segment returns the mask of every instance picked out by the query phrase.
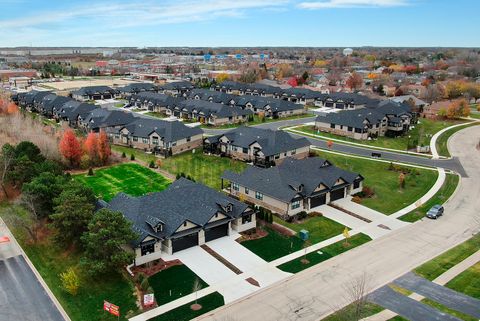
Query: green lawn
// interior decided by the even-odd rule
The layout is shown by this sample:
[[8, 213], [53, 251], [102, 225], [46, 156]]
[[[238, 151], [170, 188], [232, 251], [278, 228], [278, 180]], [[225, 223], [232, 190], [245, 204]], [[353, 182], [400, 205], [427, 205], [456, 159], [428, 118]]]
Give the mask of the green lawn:
[[448, 140], [452, 135], [461, 130], [475, 125], [478, 125], [480, 123], [475, 122], [464, 125], [456, 127], [448, 130], [441, 134], [438, 138], [436, 144], [437, 151], [439, 155], [449, 157], [451, 156], [447, 147], [447, 144]]
[[[192, 177], [197, 181], [218, 190], [221, 190], [221, 176], [226, 169], [236, 172], [240, 172], [248, 166], [243, 162], [224, 157], [223, 158], [211, 155], [205, 155], [200, 147], [195, 153], [187, 152], [161, 160], [162, 164], [160, 168], [174, 175], [184, 172], [183, 173]], [[133, 153], [137, 159], [147, 164], [152, 160], [157, 161], [156, 157], [150, 154], [147, 154], [142, 151], [127, 147], [119, 146], [112, 146], [113, 150], [119, 153], [125, 152], [128, 158]]]
[[188, 303], [184, 305], [149, 320], [150, 321], [187, 321], [206, 313], [224, 305], [224, 300], [222, 295], [217, 292], [213, 293], [198, 299], [198, 304], [202, 305], [202, 309], [198, 311], [194, 311], [189, 307], [195, 302], [193, 301]]
[[220, 190], [221, 188], [221, 176], [225, 170], [230, 170], [236, 172], [240, 172], [248, 166], [243, 162], [224, 157], [220, 157], [211, 155], [207, 155], [203, 153], [202, 149], [197, 149], [195, 153], [187, 152], [164, 159], [162, 162], [161, 168], [175, 175], [183, 172], [187, 175], [189, 175], [197, 181], [215, 189]]
[[[480, 299], [480, 261], [457, 276], [446, 284], [447, 287], [475, 298]], [[479, 242], [477, 239], [477, 251], [478, 249]]]
[[453, 316], [456, 317], [461, 320], [466, 321], [477, 321], [479, 320], [475, 318], [466, 314], [460, 312], [449, 308], [435, 301], [428, 299], [422, 299], [421, 302], [434, 308], [442, 312]]
[[423, 277], [429, 280], [433, 280], [474, 253], [479, 250], [480, 238], [480, 234], [478, 234], [473, 237], [465, 242], [460, 244], [446, 252], [440, 255], [428, 262], [415, 269], [414, 272]]
[[263, 227], [268, 233], [268, 235], [259, 239], [246, 241], [242, 242], [241, 244], [251, 251], [265, 260], [269, 262], [289, 254], [297, 251], [301, 249], [304, 243], [301, 239], [295, 236], [289, 237], [283, 235], [268, 227]]
[[185, 265], [177, 265], [157, 273], [149, 278], [149, 285], [153, 288], [158, 306], [172, 301], [193, 292], [193, 287], [195, 279], [198, 279], [203, 288], [209, 286]]
[[[249, 121], [244, 123], [241, 123], [244, 125], [252, 126], [261, 124], [288, 120], [300, 119], [305, 118], [314, 117], [315, 115], [311, 113], [305, 113], [307, 114], [296, 115], [279, 118], [264, 118], [264, 121], [261, 120], [258, 115], [254, 115], [253, 121]], [[214, 126], [206, 124], [201, 125], [202, 128], [211, 128], [222, 129], [235, 128], [242, 125], [238, 123], [236, 124], [227, 124], [219, 126]]]
[[400, 316], [396, 316], [392, 318], [386, 321], [409, 321], [409, 320], [404, 318]]
[[94, 171], [94, 176], [88, 176], [84, 174], [74, 176], [74, 178], [82, 182], [91, 187], [98, 197], [102, 198], [107, 201], [111, 200], [117, 193], [122, 192], [132, 196], [140, 196], [150, 192], [155, 192], [164, 190], [171, 182], [159, 174], [145, 167], [135, 163], [125, 163], [113, 166], [107, 168]]
[[164, 114], [157, 112], [148, 112], [144, 114], [147, 115], [158, 118], [162, 119], [165, 118], [169, 117]]
[[[137, 312], [135, 301], [133, 282], [127, 277], [122, 274], [113, 271], [105, 277], [100, 277], [96, 279], [92, 279], [87, 275], [80, 264], [80, 259], [81, 253], [74, 251], [67, 251], [59, 246], [48, 238], [36, 244], [32, 244], [26, 241], [23, 231], [11, 229], [20, 244], [49, 287], [70, 317], [72, 321], [92, 321], [117, 320], [117, 318], [112, 316], [107, 316], [103, 310], [103, 301], [106, 300], [119, 306], [121, 314], [120, 320], [126, 320], [125, 315], [130, 311]], [[73, 296], [66, 292], [61, 285], [59, 274], [66, 271], [69, 267], [73, 267], [80, 279], [80, 287], [77, 295]]]
[[305, 257], [301, 257], [291, 261], [278, 266], [278, 268], [286, 272], [295, 273], [299, 272], [305, 269], [327, 260], [333, 257], [365, 243], [371, 240], [371, 238], [364, 234], [360, 233], [351, 237], [348, 241], [349, 245], [345, 247], [345, 241], [343, 240], [332, 244], [320, 249], [320, 251], [313, 252], [306, 255], [306, 259], [310, 262], [306, 265], [300, 261]]
[[299, 130], [309, 134], [320, 135], [328, 138], [332, 138], [342, 140], [346, 142], [356, 143], [368, 145], [373, 147], [377, 147], [393, 149], [401, 151], [407, 151], [407, 144], [411, 148], [415, 145], [428, 145], [432, 136], [437, 132], [443, 129], [460, 122], [458, 121], [443, 120], [441, 121], [421, 118], [415, 128], [410, 130], [407, 135], [394, 138], [386, 137], [378, 137], [378, 139], [372, 140], [358, 140], [333, 134], [315, 130], [313, 126], [303, 126], [294, 129]]
[[[355, 311], [356, 307], [354, 304], [351, 304], [321, 320], [324, 321], [343, 321], [354, 320]], [[365, 318], [372, 315], [376, 314], [384, 310], [384, 308], [380, 306], [370, 302], [366, 302], [366, 303], [361, 314], [360, 313], [360, 318]]]
[[373, 209], [388, 215], [393, 213], [413, 203], [423, 196], [434, 184], [439, 174], [435, 171], [409, 167], [405, 167], [415, 171], [419, 175], [413, 174], [406, 175], [406, 184], [404, 189], [400, 188], [399, 183], [399, 173], [394, 171], [389, 170], [389, 163], [380, 162], [372, 160], [350, 157], [343, 155], [320, 151], [316, 151], [319, 157], [327, 159], [337, 166], [344, 169], [359, 173], [365, 178], [363, 185], [373, 188], [375, 195], [371, 198], [362, 199], [362, 204]]
[[455, 174], [447, 174], [445, 181], [440, 189], [432, 198], [416, 209], [400, 217], [399, 219], [406, 222], [414, 222], [424, 217], [429, 209], [434, 205], [438, 204], [442, 204], [446, 202], [454, 192], [459, 182], [459, 176]]
[[289, 223], [275, 216], [274, 217], [274, 221], [291, 229], [297, 232], [303, 229], [309, 231], [309, 241], [313, 244], [317, 243], [330, 238], [337, 235], [341, 234], [346, 227], [326, 217], [321, 216], [313, 217], [307, 219], [303, 222], [299, 223]]
[[470, 117], [476, 119], [480, 119], [480, 113], [472, 113], [471, 112]]

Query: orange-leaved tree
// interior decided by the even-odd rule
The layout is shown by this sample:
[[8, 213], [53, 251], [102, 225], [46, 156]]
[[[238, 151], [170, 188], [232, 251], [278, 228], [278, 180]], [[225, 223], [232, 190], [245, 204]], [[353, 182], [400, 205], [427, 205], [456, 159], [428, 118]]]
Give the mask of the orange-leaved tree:
[[63, 134], [59, 144], [59, 149], [62, 155], [69, 163], [72, 167], [78, 166], [82, 156], [82, 150], [81, 145], [75, 134], [71, 129], [67, 129]]
[[98, 155], [100, 160], [103, 165], [107, 164], [109, 159], [111, 155], [111, 150], [107, 135], [106, 135], [105, 131], [101, 130], [98, 137]]
[[90, 132], [85, 140], [83, 144], [83, 147], [85, 152], [88, 156], [90, 160], [91, 163], [97, 163], [99, 158], [98, 141], [98, 137], [96, 133], [92, 132]]

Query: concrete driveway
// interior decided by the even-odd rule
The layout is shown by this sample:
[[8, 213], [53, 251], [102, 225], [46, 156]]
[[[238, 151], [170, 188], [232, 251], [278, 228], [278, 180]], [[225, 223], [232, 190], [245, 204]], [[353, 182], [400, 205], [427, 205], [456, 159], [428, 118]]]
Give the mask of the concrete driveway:
[[[225, 302], [229, 303], [283, 279], [287, 278], [290, 274], [281, 271], [276, 268], [271, 266], [265, 261], [235, 241], [240, 235], [236, 234], [206, 243], [209, 247], [236, 267], [241, 271], [240, 275], [235, 273], [205, 250], [198, 246], [181, 251], [165, 259], [179, 259], [197, 275], [216, 291], [223, 295]], [[254, 285], [245, 280], [252, 277], [260, 286]]]

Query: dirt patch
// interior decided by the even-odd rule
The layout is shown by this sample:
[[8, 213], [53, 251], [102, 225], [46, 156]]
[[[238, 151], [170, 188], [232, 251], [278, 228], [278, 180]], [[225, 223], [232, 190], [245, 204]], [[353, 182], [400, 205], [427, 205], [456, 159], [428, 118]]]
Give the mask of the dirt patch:
[[240, 243], [244, 241], [259, 239], [264, 237], [268, 235], [268, 232], [258, 227], [255, 230], [255, 232], [243, 233], [241, 234], [242, 236], [236, 240], [236, 241]]
[[260, 287], [260, 285], [258, 281], [251, 277], [248, 278], [244, 280], [248, 281], [247, 282], [255, 286]]
[[194, 305], [193, 303], [190, 307], [193, 311], [197, 311], [203, 308], [202, 307], [200, 304], [196, 303]]
[[305, 265], [310, 263], [310, 261], [306, 259], [301, 259], [300, 262]]
[[139, 273], [143, 273], [146, 277], [149, 277], [159, 272], [167, 269], [173, 266], [180, 265], [184, 264], [179, 260], [178, 259], [169, 261], [165, 261], [162, 259], [158, 259], [158, 260], [151, 262], [148, 263], [141, 266], [137, 266], [132, 268], [132, 272], [135, 274]]
[[15, 200], [20, 196], [21, 192], [22, 191], [9, 184], [5, 187], [7, 194], [6, 196], [3, 190], [4, 189], [0, 189], [0, 202], [5, 201], [11, 201]]

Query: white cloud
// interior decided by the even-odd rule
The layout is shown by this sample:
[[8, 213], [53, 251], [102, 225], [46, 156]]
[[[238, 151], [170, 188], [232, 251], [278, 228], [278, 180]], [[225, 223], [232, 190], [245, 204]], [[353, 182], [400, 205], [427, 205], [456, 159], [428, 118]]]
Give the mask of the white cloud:
[[375, 7], [388, 7], [403, 6], [408, 4], [406, 0], [324, 0], [320, 1], [315, 1], [299, 2], [298, 7], [305, 9], [317, 9], [340, 8], [352, 8]]

